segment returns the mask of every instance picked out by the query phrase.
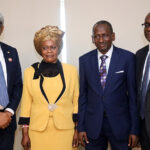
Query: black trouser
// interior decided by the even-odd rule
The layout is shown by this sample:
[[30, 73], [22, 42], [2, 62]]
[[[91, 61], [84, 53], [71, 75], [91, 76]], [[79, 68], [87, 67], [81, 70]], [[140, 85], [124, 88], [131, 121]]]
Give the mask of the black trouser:
[[142, 120], [141, 118], [141, 130], [140, 139], [142, 150], [150, 150], [150, 139], [147, 134], [145, 123], [145, 119]]
[[13, 150], [14, 138], [14, 134], [13, 133], [5, 132], [7, 131], [3, 132], [0, 132], [0, 150]]
[[[11, 124], [5, 129], [0, 129], [0, 150], [13, 150], [14, 141], [15, 135], [15, 126], [14, 128], [15, 120], [15, 114], [12, 119]], [[4, 112], [4, 110], [0, 110], [0, 112]]]

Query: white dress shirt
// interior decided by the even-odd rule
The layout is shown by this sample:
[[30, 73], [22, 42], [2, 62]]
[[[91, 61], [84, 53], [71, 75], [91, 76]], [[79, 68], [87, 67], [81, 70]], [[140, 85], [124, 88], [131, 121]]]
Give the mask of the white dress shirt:
[[[0, 63], [1, 61], [3, 71], [6, 84], [7, 87], [7, 76], [6, 65], [4, 57], [1, 46], [0, 47]], [[10, 108], [6, 108], [5, 110], [9, 111], [9, 112], [13, 114], [11, 115], [14, 115], [14, 111]]]
[[[108, 75], [108, 71], [110, 63], [113, 50], [113, 45], [111, 45], [111, 47], [105, 55], [109, 57], [105, 60], [106, 64], [106, 69]], [[98, 50], [97, 49], [98, 53], [98, 63], [99, 69], [100, 71], [100, 67], [102, 60], [99, 58], [103, 55], [105, 54], [103, 54]]]
[[[145, 60], [143, 71], [142, 78], [141, 86], [142, 86], [143, 78], [145, 73], [145, 69], [148, 57], [150, 54], [150, 43], [149, 46], [149, 50]], [[149, 71], [149, 80], [150, 78], [150, 69]]]

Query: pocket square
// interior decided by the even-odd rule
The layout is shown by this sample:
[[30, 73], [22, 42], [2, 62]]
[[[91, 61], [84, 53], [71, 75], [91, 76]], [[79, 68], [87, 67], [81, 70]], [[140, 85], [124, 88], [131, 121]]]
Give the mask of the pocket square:
[[124, 70], [119, 70], [121, 71], [114, 72], [117, 73], [124, 73]]

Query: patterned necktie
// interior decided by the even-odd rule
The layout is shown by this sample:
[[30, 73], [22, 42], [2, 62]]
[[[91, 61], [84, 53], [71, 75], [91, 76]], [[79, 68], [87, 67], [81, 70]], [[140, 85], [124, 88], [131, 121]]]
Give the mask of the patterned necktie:
[[106, 64], [105, 60], [109, 57], [105, 55], [103, 55], [99, 58], [101, 59], [100, 72], [100, 76], [101, 78], [100, 79], [103, 90], [105, 88], [107, 73], [106, 68]]
[[140, 114], [142, 119], [144, 119], [144, 111], [145, 99], [146, 95], [149, 82], [149, 78], [150, 64], [150, 54], [147, 59], [147, 64], [146, 62], [144, 77], [143, 75], [143, 80], [141, 88], [141, 103], [140, 108], [141, 106], [140, 110]]
[[3, 108], [4, 108], [8, 105], [9, 101], [9, 97], [8, 96], [6, 84], [3, 71], [2, 66], [0, 61], [0, 104], [1, 106], [0, 107]]

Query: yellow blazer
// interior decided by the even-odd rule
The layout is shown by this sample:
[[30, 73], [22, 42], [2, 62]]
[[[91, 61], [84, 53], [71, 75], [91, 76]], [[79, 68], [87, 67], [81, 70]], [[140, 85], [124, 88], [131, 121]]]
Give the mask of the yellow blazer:
[[[37, 79], [33, 79], [34, 73], [35, 71], [33, 67], [30, 67], [25, 70], [24, 74], [24, 78], [23, 91], [21, 103], [21, 112], [20, 117], [30, 118], [30, 123], [29, 127], [31, 130], [42, 131], [47, 127], [47, 124], [49, 120], [49, 117], [52, 116], [56, 128], [61, 129], [70, 129], [74, 128], [74, 124], [72, 119], [72, 115], [78, 113], [78, 103], [79, 89], [78, 74], [76, 69], [74, 66], [67, 64], [62, 64], [66, 86], [66, 88], [63, 94], [57, 102], [57, 104], [56, 102], [57, 107], [52, 113], [48, 108], [48, 103], [44, 97], [40, 89], [40, 77]], [[57, 84], [57, 79], [56, 81], [56, 86]]]

